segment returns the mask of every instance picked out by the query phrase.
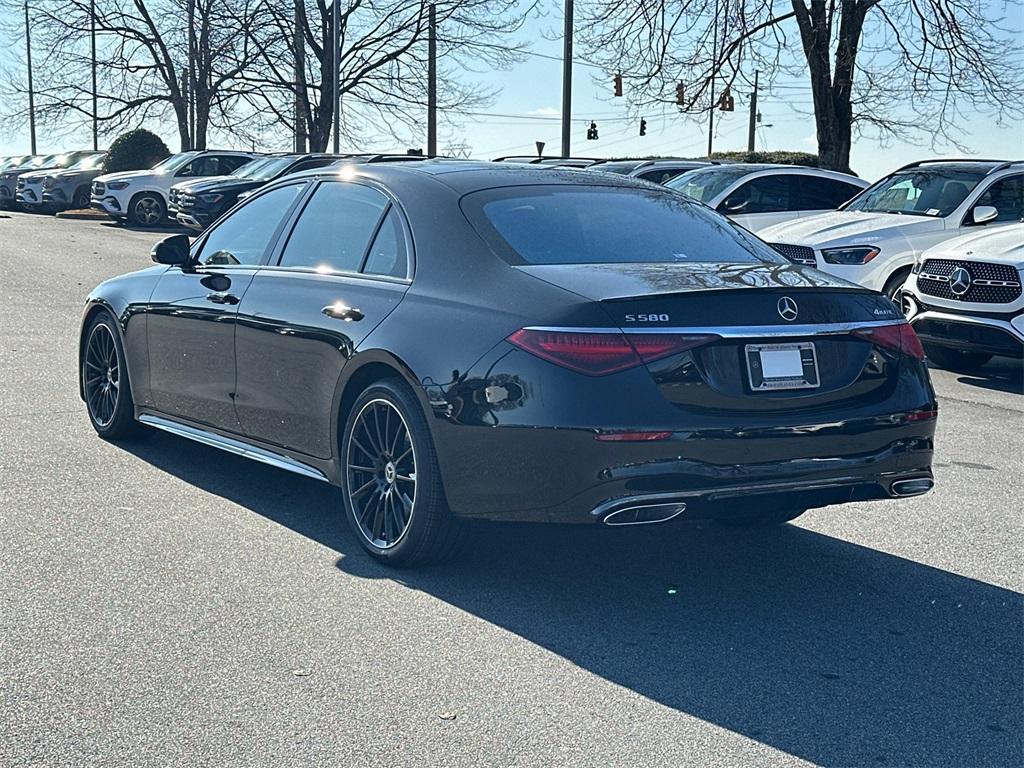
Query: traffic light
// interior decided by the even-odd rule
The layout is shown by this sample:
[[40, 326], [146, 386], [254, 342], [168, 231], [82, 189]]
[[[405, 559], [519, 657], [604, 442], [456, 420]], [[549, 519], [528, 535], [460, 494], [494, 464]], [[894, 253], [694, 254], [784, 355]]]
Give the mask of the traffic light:
[[593, 120], [587, 130], [587, 140], [598, 140], [598, 129], [596, 123]]
[[680, 106], [685, 106], [685, 86], [683, 82], [678, 82], [676, 88], [676, 104]]
[[620, 73], [614, 76], [614, 96], [619, 97], [623, 96], [623, 79]]
[[639, 128], [639, 136], [646, 136], [647, 127], [647, 123], [645, 119], [641, 117]]
[[735, 107], [734, 100], [728, 87], [727, 86], [721, 95], [718, 106], [721, 111], [726, 112], [733, 112]]

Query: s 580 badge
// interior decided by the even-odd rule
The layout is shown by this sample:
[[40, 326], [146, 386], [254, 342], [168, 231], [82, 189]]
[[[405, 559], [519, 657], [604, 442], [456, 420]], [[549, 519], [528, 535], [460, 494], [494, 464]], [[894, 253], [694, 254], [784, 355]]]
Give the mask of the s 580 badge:
[[625, 314], [625, 322], [669, 322], [671, 317], [667, 314]]

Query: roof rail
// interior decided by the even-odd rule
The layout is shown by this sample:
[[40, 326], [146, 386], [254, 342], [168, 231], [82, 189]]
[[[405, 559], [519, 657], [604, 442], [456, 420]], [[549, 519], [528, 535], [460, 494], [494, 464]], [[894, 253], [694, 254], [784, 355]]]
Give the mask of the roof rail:
[[369, 155], [353, 155], [352, 157], [365, 157], [364, 162], [371, 163], [399, 162], [406, 161], [419, 161], [437, 159], [451, 159], [436, 155], [431, 156], [416, 154], [373, 154]]
[[551, 155], [544, 155], [534, 156], [533, 155], [516, 155], [504, 156], [493, 158], [492, 162], [500, 162], [513, 160], [532, 164], [547, 160], [584, 160], [596, 162], [605, 162], [606, 160], [599, 158], [571, 156]]
[[936, 158], [916, 161], [897, 168], [897, 169], [891, 173], [895, 173], [912, 168], [919, 167], [926, 164], [949, 163], [1005, 163], [1006, 161], [988, 158]]
[[994, 167], [987, 173], [989, 174], [1003, 170], [1012, 166], [1024, 163], [1024, 160], [1013, 160], [1011, 161], [1005, 161]]

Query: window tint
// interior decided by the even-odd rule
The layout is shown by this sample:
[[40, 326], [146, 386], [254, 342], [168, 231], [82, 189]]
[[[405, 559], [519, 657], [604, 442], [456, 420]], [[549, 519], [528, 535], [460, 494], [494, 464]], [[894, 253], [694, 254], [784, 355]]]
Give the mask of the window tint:
[[392, 206], [389, 210], [370, 249], [364, 271], [365, 273], [403, 278], [408, 274], [405, 237], [397, 210]]
[[487, 190], [467, 195], [462, 202], [463, 211], [494, 251], [512, 264], [589, 264], [710, 262], [719, 263], [786, 263], [782, 257], [755, 237], [708, 209], [668, 190], [626, 189], [577, 185], [538, 185]]
[[743, 184], [727, 196], [718, 207], [719, 211], [726, 214], [749, 214], [798, 210], [791, 207], [789, 174], [774, 174], [755, 178]]
[[839, 180], [807, 175], [808, 176], [791, 176], [792, 184], [790, 191], [793, 210], [832, 210], [849, 200], [861, 191], [859, 187]]
[[1006, 177], [995, 182], [980, 196], [975, 205], [985, 205], [994, 206], [998, 211], [997, 221], [1017, 221], [1024, 220], [1024, 175], [1015, 175]]
[[668, 182], [667, 186], [695, 199], [708, 204], [716, 197], [741, 178], [751, 172], [747, 167], [713, 166], [683, 173]]
[[315, 158], [296, 163], [293, 167], [289, 169], [288, 173], [294, 173], [326, 166], [338, 161], [337, 158]]
[[302, 212], [289, 238], [280, 262], [281, 266], [312, 268], [324, 272], [341, 271], [356, 272], [388, 202], [383, 194], [369, 187], [352, 183], [329, 181], [319, 186]]
[[218, 169], [215, 175], [229, 175], [237, 169], [250, 162], [252, 159], [244, 156], [220, 156], [218, 159]]
[[259, 264], [274, 232], [303, 189], [305, 184], [293, 184], [275, 189], [252, 199], [222, 221], [212, 230], [203, 245], [200, 254], [200, 263], [210, 265], [254, 265]]

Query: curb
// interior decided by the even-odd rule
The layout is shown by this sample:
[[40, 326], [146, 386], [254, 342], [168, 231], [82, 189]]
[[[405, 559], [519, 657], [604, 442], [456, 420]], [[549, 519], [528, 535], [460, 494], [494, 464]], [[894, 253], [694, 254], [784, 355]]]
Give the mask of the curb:
[[83, 220], [111, 220], [107, 214], [100, 212], [87, 209], [72, 210], [60, 211], [55, 214], [56, 218]]

